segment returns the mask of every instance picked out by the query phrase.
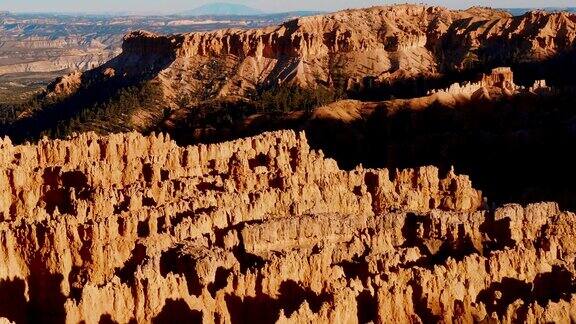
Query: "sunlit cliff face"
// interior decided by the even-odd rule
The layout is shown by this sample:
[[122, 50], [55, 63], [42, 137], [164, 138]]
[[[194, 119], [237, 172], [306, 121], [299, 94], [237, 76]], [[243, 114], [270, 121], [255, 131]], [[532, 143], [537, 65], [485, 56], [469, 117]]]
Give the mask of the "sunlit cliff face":
[[[569, 322], [576, 317], [576, 218], [564, 208], [572, 199], [572, 158], [564, 152], [576, 136], [571, 89], [534, 78], [524, 87], [513, 76], [527, 72], [502, 66], [550, 62], [557, 55], [570, 55], [576, 36], [574, 15], [533, 13], [516, 18], [497, 10], [477, 8], [462, 12], [414, 4], [356, 10], [293, 20], [276, 27], [161, 36], [141, 31], [126, 35], [122, 54], [97, 69], [70, 74], [54, 81], [40, 100], [55, 100], [47, 106], [36, 105], [19, 115], [7, 131], [16, 139], [0, 138], [0, 322], [24, 323], [392, 323]], [[396, 82], [429, 82], [433, 78], [461, 76], [482, 66], [483, 75], [435, 89], [422, 89], [422, 96], [378, 101], [342, 100], [306, 111], [261, 111], [242, 119], [237, 129], [223, 115], [199, 120], [201, 129], [162, 127], [188, 139], [200, 134], [234, 141], [186, 146], [163, 133], [153, 133], [156, 113], [166, 122], [178, 113], [201, 116], [207, 111], [176, 105], [184, 94], [210, 108], [219, 100], [234, 98], [249, 105], [251, 91], [261, 86], [316, 88], [379, 91]], [[97, 130], [53, 139], [42, 136], [72, 124], [80, 129]], [[146, 132], [110, 134], [119, 123], [123, 130], [136, 129], [135, 119]], [[116, 91], [120, 96], [113, 114], [104, 108]], [[144, 107], [137, 94], [158, 94]], [[560, 203], [539, 201], [555, 196]], [[102, 93], [112, 95], [89, 102]], [[260, 131], [287, 128], [306, 130]]]
[[[572, 254], [573, 214], [561, 212], [555, 204], [511, 205], [488, 211], [480, 192], [473, 189], [468, 178], [450, 173], [443, 178], [433, 166], [401, 171], [355, 169], [341, 172], [335, 162], [308, 148], [305, 135], [284, 131], [220, 144], [180, 147], [164, 136], [116, 135], [101, 137], [88, 133], [66, 141], [43, 141], [33, 146], [13, 146], [6, 139], [1, 143], [0, 183], [6, 190], [0, 195], [2, 224], [0, 316], [12, 321], [28, 320], [77, 322], [101, 320], [151, 322], [181, 320], [229, 322], [243, 321], [318, 322], [398, 321], [460, 318], [465, 321], [496, 317], [505, 320], [525, 313], [527, 317], [554, 320], [570, 317], [573, 265], [559, 258]], [[507, 289], [510, 284], [520, 290]]]

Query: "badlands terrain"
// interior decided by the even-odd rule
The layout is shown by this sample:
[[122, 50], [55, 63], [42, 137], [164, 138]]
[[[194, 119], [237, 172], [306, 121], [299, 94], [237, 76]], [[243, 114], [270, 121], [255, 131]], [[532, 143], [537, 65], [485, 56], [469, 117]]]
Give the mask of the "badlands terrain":
[[[505, 11], [483, 8], [474, 8], [464, 11], [451, 11], [444, 8], [409, 5], [391, 7], [376, 7], [360, 10], [350, 10], [328, 15], [307, 17], [288, 21], [278, 26], [259, 29], [233, 29], [163, 36], [145, 31], [131, 32], [124, 37], [121, 54], [97, 68], [84, 72], [75, 72], [57, 79], [37, 98], [43, 103], [22, 108], [10, 121], [13, 129], [6, 132], [25, 139], [40, 139], [43, 135], [56, 136], [91, 130], [104, 133], [129, 129], [145, 132], [174, 128], [197, 115], [199, 108], [229, 105], [275, 110], [265, 103], [288, 88], [313, 89], [310, 100], [323, 104], [344, 97], [381, 102], [386, 99], [424, 97], [430, 91], [450, 86], [454, 82], [477, 81], [480, 75], [498, 67], [511, 66], [519, 84], [531, 86], [535, 80], [544, 79], [551, 84], [563, 86], [572, 84], [573, 80], [567, 72], [575, 69], [574, 52], [576, 29], [575, 15], [563, 12], [551, 13], [536, 11], [513, 17]], [[133, 101], [116, 110], [118, 102]], [[297, 104], [283, 110], [304, 109]]]
[[576, 14], [533, 10], [517, 17], [499, 9], [477, 8], [461, 11], [417, 4], [352, 10], [291, 20], [274, 27], [241, 28], [167, 35], [146, 31], [133, 31], [124, 36], [121, 53], [101, 65], [55, 78], [34, 100], [4, 107], [0, 114], [0, 214], [0, 323], [31, 323], [567, 323], [576, 322], [576, 198], [573, 148], [576, 138], [574, 73], [576, 69]]
[[23, 99], [43, 88], [56, 77], [77, 70], [83, 71], [94, 68], [106, 62], [121, 52], [122, 38], [129, 31], [143, 29], [163, 34], [169, 34], [196, 31], [205, 31], [226, 28], [253, 28], [275, 24], [294, 17], [311, 14], [303, 12], [254, 16], [195, 16], [193, 11], [187, 13], [162, 16], [86, 14], [32, 14], [0, 12], [0, 103]]

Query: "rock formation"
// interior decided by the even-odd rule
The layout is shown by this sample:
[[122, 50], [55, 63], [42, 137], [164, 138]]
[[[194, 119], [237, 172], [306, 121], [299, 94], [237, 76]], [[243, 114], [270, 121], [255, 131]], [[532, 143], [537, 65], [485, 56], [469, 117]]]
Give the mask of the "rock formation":
[[[313, 86], [320, 83], [345, 82], [371, 76], [401, 77], [407, 74], [434, 73], [436, 64], [433, 53], [426, 48], [428, 42], [436, 41], [455, 19], [472, 17], [464, 12], [452, 12], [442, 8], [405, 5], [389, 7], [378, 7], [362, 10], [350, 10], [324, 16], [307, 17], [291, 21], [276, 27], [253, 30], [222, 30], [213, 32], [160, 36], [146, 32], [133, 32], [125, 37], [122, 55], [103, 67], [88, 73], [90, 79], [102, 78], [100, 72], [107, 67], [119, 69], [124, 77], [140, 79], [152, 77], [161, 79], [169, 96], [177, 92], [209, 97], [223, 95], [245, 95], [250, 89], [287, 82], [294, 82], [304, 86]], [[483, 17], [503, 17], [507, 14], [485, 10]], [[334, 80], [342, 77], [346, 74], [346, 80]], [[202, 89], [202, 94], [196, 93]]]
[[[111, 78], [103, 72], [112, 68], [120, 80], [157, 80], [163, 87], [167, 100], [184, 96], [196, 100], [230, 96], [248, 97], [253, 90], [288, 83], [294, 83], [305, 87], [328, 86], [343, 86], [349, 90], [418, 77], [436, 76], [447, 71], [463, 69], [480, 64], [497, 66], [506, 62], [530, 62], [545, 59], [573, 49], [576, 37], [576, 16], [572, 14], [533, 12], [516, 18], [502, 11], [480, 8], [474, 8], [464, 11], [452, 11], [444, 8], [419, 5], [397, 5], [392, 6], [343, 11], [328, 15], [299, 18], [276, 27], [248, 30], [224, 30], [163, 36], [141, 31], [130, 33], [125, 37], [122, 54], [98, 69], [87, 72], [84, 78], [86, 84], [102, 82]], [[56, 85], [53, 91], [57, 94], [68, 94]]]
[[486, 20], [482, 17], [460, 20], [452, 24], [443, 41], [442, 46], [444, 50], [453, 54], [447, 63], [459, 66], [465, 64], [470, 54], [477, 54], [483, 63], [505, 59], [516, 61], [542, 61], [553, 57], [562, 51], [573, 50], [576, 43], [576, 15], [565, 12], [560, 12], [552, 14], [541, 11], [533, 11], [521, 16], [511, 18]]
[[[101, 136], [90, 132], [55, 141], [45, 138], [34, 144], [15, 145], [8, 137], [0, 140], [0, 322], [18, 323], [394, 323], [457, 323], [576, 322], [576, 217], [552, 202], [496, 205], [493, 197], [478, 190], [467, 175], [457, 175], [454, 168], [478, 171], [473, 178], [485, 192], [500, 193], [511, 188], [508, 179], [519, 180], [524, 190], [509, 193], [514, 197], [538, 197], [560, 175], [570, 188], [556, 186], [551, 194], [562, 203], [574, 196], [570, 159], [558, 156], [559, 139], [574, 139], [575, 120], [569, 99], [538, 94], [554, 92], [540, 79], [527, 89], [514, 83], [513, 71], [500, 63], [545, 60], [574, 48], [576, 16], [534, 12], [516, 18], [500, 11], [480, 8], [458, 11], [412, 4], [354, 10], [293, 20], [276, 27], [161, 36], [140, 30], [125, 36], [122, 54], [97, 69], [58, 78], [46, 89], [52, 110], [35, 107], [19, 116], [25, 126], [72, 117], [93, 122], [88, 111], [77, 117], [66, 98], [98, 97], [97, 89], [104, 89], [101, 101], [114, 96], [114, 86], [124, 90], [141, 83], [159, 85], [164, 99], [160, 118], [172, 117], [175, 103], [182, 98], [206, 102], [219, 97], [249, 99], [253, 91], [279, 85], [357, 88], [468, 69], [479, 63], [495, 68], [474, 82], [456, 84], [423, 97], [376, 102], [340, 101], [311, 111], [276, 114], [278, 128], [288, 125], [306, 130], [312, 144], [319, 144], [339, 162], [310, 147], [304, 132], [276, 131], [222, 143], [181, 147], [167, 135], [129, 133]], [[266, 114], [244, 117], [239, 128], [183, 129], [186, 134], [229, 132], [231, 138], [259, 131], [257, 123], [273, 128]], [[134, 101], [129, 111], [115, 111], [121, 125], [153, 119]], [[366, 169], [357, 161], [395, 166], [421, 166], [407, 169]], [[32, 130], [20, 126], [23, 135]]]
[[163, 134], [144, 137], [135, 133], [99, 137], [89, 132], [66, 140], [44, 140], [35, 145], [13, 146], [8, 138], [0, 141], [0, 317], [12, 322], [148, 322], [159, 323], [181, 321], [196, 323], [312, 322], [329, 323], [405, 322], [542, 321], [566, 322], [575, 317], [576, 287], [573, 278], [576, 252], [574, 214], [563, 212], [554, 204], [508, 205], [492, 210], [467, 177], [449, 172], [444, 176], [434, 167], [392, 171], [359, 168], [342, 172], [334, 161], [310, 149], [303, 133], [282, 131], [220, 144], [179, 147]]
[[26, 100], [39, 93], [58, 76], [75, 71], [84, 71], [98, 67], [120, 54], [124, 34], [134, 30], [144, 29], [161, 34], [175, 34], [187, 32], [232, 28], [246, 29], [274, 25], [301, 15], [309, 15], [313, 12], [296, 12], [281, 14], [266, 14], [249, 17], [242, 16], [214, 17], [187, 17], [179, 15], [92, 15], [88, 14], [58, 15], [47, 13], [38, 13], [34, 14], [5, 12], [0, 15], [0, 103]]
[[[232, 29], [161, 36], [152, 32], [136, 31], [125, 35], [121, 54], [98, 68], [57, 78], [35, 102], [21, 109], [25, 112], [9, 116], [10, 127], [0, 135], [9, 135], [16, 141], [37, 140], [43, 136], [60, 137], [76, 132], [94, 131], [100, 134], [133, 130], [147, 132], [162, 130], [176, 135], [177, 127], [190, 124], [204, 107], [238, 105], [254, 110], [277, 106], [264, 104], [286, 86], [303, 88], [306, 94], [316, 90], [328, 94], [308, 101], [315, 107], [345, 95], [371, 101], [424, 96], [428, 91], [468, 79], [465, 75], [505, 65], [523, 71], [521, 81], [543, 79], [556, 86], [569, 77], [562, 67], [567, 63], [567, 70], [574, 70], [570, 54], [574, 50], [575, 20], [573, 13], [542, 13], [513, 17], [503, 11], [481, 8], [458, 11], [420, 5], [399, 5], [345, 11], [291, 20], [278, 26], [258, 29]], [[494, 95], [479, 88], [478, 98], [488, 98]], [[533, 69], [524, 69], [518, 65], [529, 65], [546, 64]], [[504, 93], [513, 94], [516, 90], [505, 86]], [[302, 108], [290, 107], [281, 110], [297, 110]], [[452, 89], [463, 93], [469, 89]], [[219, 118], [225, 119], [236, 112]], [[497, 80], [484, 80], [489, 84]]]
[[[469, 99], [476, 98], [492, 99], [497, 98], [503, 95], [511, 96], [526, 92], [542, 94], [549, 94], [553, 93], [553, 89], [547, 85], [546, 80], [535, 80], [532, 86], [527, 88], [517, 85], [514, 81], [514, 73], [510, 67], [499, 67], [491, 70], [491, 73], [483, 74], [477, 82], [454, 83], [449, 87], [444, 89], [428, 91], [427, 97], [434, 100], [442, 101], [451, 96], [463, 96]], [[416, 98], [416, 100], [421, 100], [424, 98]]]
[[[510, 67], [499, 67], [494, 69], [488, 74], [482, 74], [481, 79], [475, 82], [455, 83], [446, 89], [436, 90], [430, 90], [427, 95], [440, 94], [438, 93], [456, 95], [472, 95], [479, 91], [486, 91], [489, 89], [498, 89], [504, 92], [511, 94], [518, 90], [520, 88], [514, 82], [514, 76]], [[541, 83], [536, 82], [534, 87], [538, 87]]]

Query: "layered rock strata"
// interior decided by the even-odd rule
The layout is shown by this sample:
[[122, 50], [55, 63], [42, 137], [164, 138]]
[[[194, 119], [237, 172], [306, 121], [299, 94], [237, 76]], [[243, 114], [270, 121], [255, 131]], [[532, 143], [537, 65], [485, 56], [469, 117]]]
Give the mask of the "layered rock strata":
[[[455, 20], [472, 17], [472, 13], [461, 11], [450, 11], [444, 8], [409, 5], [393, 6], [344, 11], [329, 15], [300, 18], [278, 26], [251, 30], [220, 30], [212, 32], [192, 33], [164, 36], [142, 31], [132, 32], [125, 37], [120, 56], [101, 67], [86, 73], [85, 80], [102, 81], [108, 79], [101, 72], [110, 67], [124, 80], [153, 78], [161, 81], [168, 97], [189, 96], [199, 100], [221, 96], [237, 95], [244, 96], [256, 88], [272, 86], [289, 82], [304, 86], [347, 84], [351, 87], [359, 84], [367, 76], [383, 79], [399, 79], [420, 74], [434, 74], [437, 70], [437, 63], [432, 48]], [[510, 16], [503, 12], [485, 9], [474, 13], [479, 17], [502, 18]]]
[[[104, 72], [112, 69], [119, 80], [157, 80], [163, 87], [168, 100], [185, 96], [198, 101], [219, 97], [234, 96], [249, 97], [254, 90], [290, 83], [305, 87], [328, 86], [356, 90], [407, 79], [433, 77], [448, 71], [464, 70], [477, 66], [496, 66], [506, 63], [539, 62], [573, 50], [576, 40], [576, 18], [575, 14], [534, 12], [516, 17], [502, 11], [484, 8], [473, 8], [463, 11], [420, 5], [397, 5], [344, 11], [327, 15], [299, 18], [274, 27], [248, 30], [233, 29], [163, 36], [141, 31], [130, 33], [125, 37], [122, 54], [103, 66], [86, 73], [79, 84], [88, 85], [109, 80], [110, 76]], [[68, 94], [57, 86], [53, 86], [54, 94]]]
[[35, 145], [13, 146], [8, 138], [0, 141], [0, 316], [11, 322], [152, 322], [233, 323], [274, 322], [318, 322], [323, 323], [412, 322], [535, 321], [567, 321], [575, 315], [576, 289], [573, 279], [576, 247], [572, 243], [576, 235], [573, 214], [560, 211], [555, 204], [511, 205], [488, 211], [482, 194], [473, 188], [468, 177], [456, 175], [451, 171], [442, 177], [434, 166], [397, 171], [364, 169], [341, 171], [335, 162], [310, 149], [303, 133], [281, 131], [221, 144], [180, 147], [163, 135], [144, 137], [135, 133], [102, 137], [89, 133], [62, 141], [42, 141]]

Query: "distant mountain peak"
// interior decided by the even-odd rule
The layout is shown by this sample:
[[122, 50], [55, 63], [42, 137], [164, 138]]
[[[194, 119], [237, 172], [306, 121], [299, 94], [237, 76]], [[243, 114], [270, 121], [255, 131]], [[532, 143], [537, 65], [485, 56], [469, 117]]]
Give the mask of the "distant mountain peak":
[[185, 15], [200, 16], [216, 15], [219, 16], [230, 16], [253, 15], [259, 15], [265, 13], [257, 9], [245, 5], [230, 3], [219, 2], [213, 3], [206, 4], [189, 11], [184, 12]]

